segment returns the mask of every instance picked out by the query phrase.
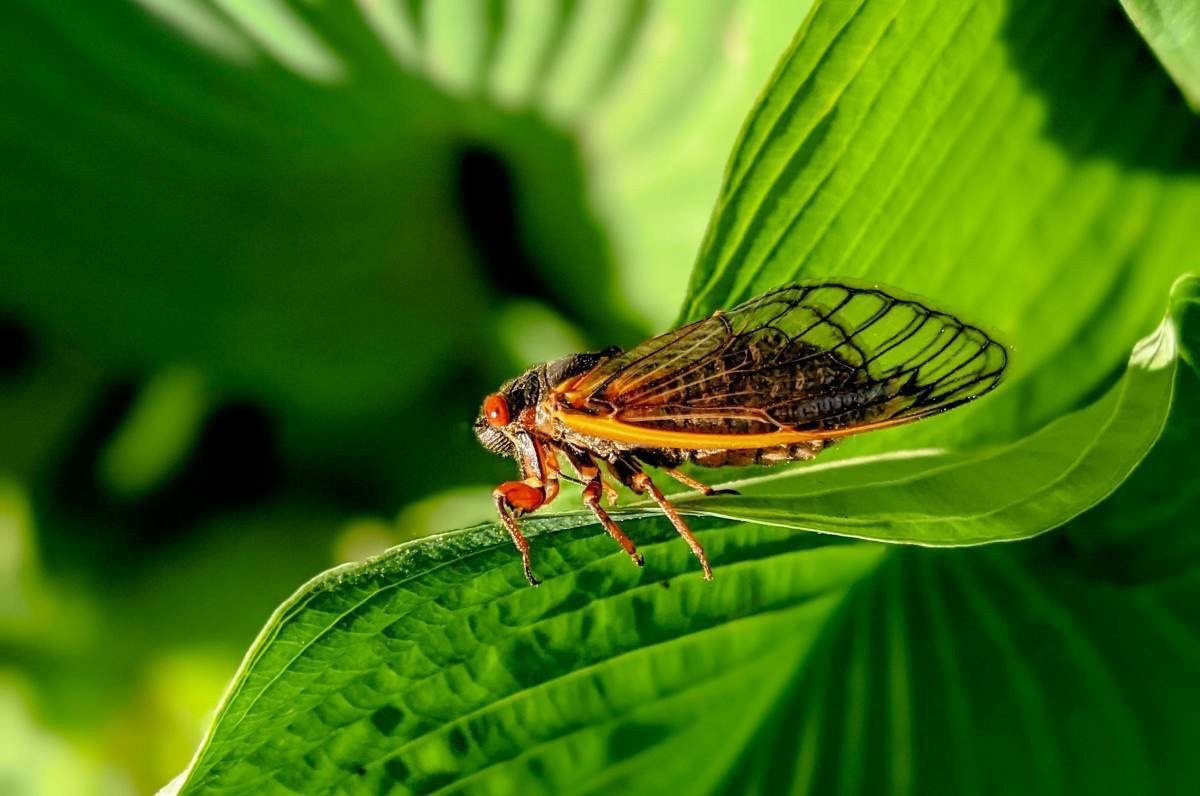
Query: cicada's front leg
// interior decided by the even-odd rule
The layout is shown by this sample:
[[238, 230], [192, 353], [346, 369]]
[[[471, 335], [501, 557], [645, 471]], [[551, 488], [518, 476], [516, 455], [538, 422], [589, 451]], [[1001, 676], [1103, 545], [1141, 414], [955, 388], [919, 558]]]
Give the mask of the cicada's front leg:
[[517, 522], [517, 518], [553, 501], [559, 492], [558, 467], [555, 451], [546, 447], [537, 439], [529, 438], [522, 441], [527, 447], [521, 459], [522, 468], [526, 476], [523, 480], [503, 482], [493, 490], [493, 497], [499, 516], [522, 559], [524, 575], [531, 586], [537, 586], [542, 582], [533, 575], [531, 564], [530, 547]]
[[521, 532], [516, 518], [522, 514], [531, 512], [548, 502], [545, 486], [532, 479], [524, 481], [510, 481], [502, 483], [493, 490], [493, 499], [502, 522], [521, 556], [524, 574], [530, 585], [537, 586], [541, 581], [535, 577], [532, 571], [529, 542]]

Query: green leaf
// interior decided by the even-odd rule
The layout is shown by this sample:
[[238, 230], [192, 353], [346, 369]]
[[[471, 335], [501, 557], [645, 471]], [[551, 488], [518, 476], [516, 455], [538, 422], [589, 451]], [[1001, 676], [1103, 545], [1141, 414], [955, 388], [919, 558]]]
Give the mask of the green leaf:
[[[18, 4], [0, 37], [15, 67], [6, 78], [6, 96], [21, 111], [3, 118], [5, 179], [0, 204], [9, 219], [1, 235], [13, 269], [7, 302], [46, 333], [66, 337], [114, 368], [148, 368], [181, 362], [212, 374], [215, 387], [243, 391], [327, 417], [343, 418], [411, 395], [419, 373], [445, 360], [457, 340], [450, 332], [428, 337], [422, 330], [441, 327], [447, 305], [457, 306], [464, 335], [483, 306], [461, 234], [445, 234], [446, 218], [456, 217], [453, 199], [441, 187], [450, 153], [417, 150], [418, 108], [444, 130], [447, 102], [394, 69], [387, 73], [379, 49], [361, 48], [352, 90], [330, 90], [349, 70], [334, 50], [355, 41], [360, 31], [342, 26], [315, 34], [306, 20], [280, 3], [219, 23], [228, 47], [212, 56], [135, 2], [110, 3]], [[447, 280], [419, 279], [417, 267], [434, 239]], [[207, 17], [196, 4], [152, 3], [150, 9], [174, 8]], [[61, 49], [65, 57], [49, 59], [44, 54]], [[409, 367], [387, 367], [398, 358]]]
[[[687, 550], [661, 517], [626, 518], [625, 526], [647, 555], [645, 569], [632, 568], [622, 551], [580, 514], [528, 520], [544, 582], [538, 590], [525, 587], [516, 558], [495, 524], [406, 544], [373, 561], [332, 570], [307, 585], [276, 611], [243, 663], [181, 787], [182, 791], [292, 789], [512, 790], [631, 789], [644, 793], [686, 781], [699, 791], [753, 784], [772, 793], [793, 783], [865, 787], [947, 785], [942, 776], [989, 782], [996, 769], [1015, 768], [1006, 783], [1066, 786], [1167, 781], [1185, 771], [1182, 766], [1154, 774], [1162, 751], [1139, 737], [1145, 712], [1163, 712], [1157, 700], [1123, 696], [1119, 683], [1140, 672], [1122, 646], [1092, 636], [1105, 628], [1101, 606], [1115, 616], [1157, 611], [1161, 626], [1138, 628], [1168, 682], [1185, 682], [1200, 666], [1200, 651], [1188, 621], [1148, 596], [1132, 604], [1073, 564], [1037, 570], [1047, 551], [954, 554], [861, 542], [774, 526], [701, 517], [693, 522], [717, 566], [715, 582], [703, 583]], [[1139, 345], [1122, 380], [1093, 405], [1008, 449], [926, 470], [920, 457], [899, 461], [899, 480], [882, 461], [844, 462], [821, 473], [817, 484], [780, 479], [797, 490], [832, 495], [823, 530], [844, 532], [858, 514], [905, 528], [912, 512], [952, 528], [1003, 529], [1000, 539], [1026, 535], [1063, 522], [1096, 501], [1118, 478], [1101, 459], [1115, 455], [1126, 472], [1138, 462], [1166, 414], [1176, 370], [1179, 321], [1169, 315], [1156, 334]], [[1044, 458], [1067, 465], [1032, 489], [1019, 471]], [[1200, 280], [1178, 285], [1176, 311], [1195, 320]], [[973, 746], [950, 773], [936, 772], [944, 743]], [[1101, 729], [1078, 741], [1064, 720], [1069, 708]], [[1074, 764], [1099, 749], [1114, 750], [1110, 768]], [[1032, 655], [1030, 642], [1062, 644], [1064, 655], [1053, 659]], [[1000, 493], [988, 521], [979, 494]], [[836, 499], [840, 487], [856, 488], [857, 506]], [[901, 499], [905, 479], [924, 503]], [[1200, 586], [1200, 576], [1181, 584], [1188, 597]], [[1200, 407], [1190, 402], [1175, 411], [1188, 418]]]
[[1195, 110], [1200, 110], [1200, 4], [1194, 0], [1121, 0], [1122, 5], [1135, 25]]
[[1134, 342], [1153, 325], [1161, 294], [1178, 274], [1196, 267], [1200, 241], [1200, 122], [1190, 113], [1122, 16], [1091, 0], [1045, 3], [1038, 0], [876, 0], [817, 5], [751, 113], [733, 152], [682, 314], [691, 320], [796, 278], [857, 277], [929, 296], [936, 304], [1000, 332], [1015, 351], [1009, 381], [993, 398], [934, 422], [876, 435], [862, 447], [875, 450], [945, 441], [1002, 440], [1040, 426], [1095, 392]]

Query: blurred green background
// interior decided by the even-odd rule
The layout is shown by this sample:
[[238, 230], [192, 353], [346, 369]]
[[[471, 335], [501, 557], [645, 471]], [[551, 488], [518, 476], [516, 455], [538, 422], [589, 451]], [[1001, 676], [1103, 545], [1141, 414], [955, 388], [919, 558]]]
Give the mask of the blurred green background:
[[[518, 0], [303, 2], [299, 0], [17, 0], [0, 31], [0, 510], [0, 792], [147, 793], [182, 770], [242, 654], [274, 607], [316, 572], [416, 536], [490, 517], [489, 487], [512, 476], [512, 464], [482, 452], [469, 430], [481, 396], [525, 366], [571, 351], [636, 341], [676, 320], [739, 127], [812, 4], [770, 1]], [[1037, 139], [1042, 172], [1024, 177], [1054, 197], [1068, 222], [1045, 231], [1010, 209], [1031, 265], [985, 262], [1026, 305], [1006, 304], [996, 320], [1057, 317], [1064, 304], [1034, 296], [1087, 294], [1035, 357], [1017, 361], [1027, 379], [1006, 394], [1015, 428], [1035, 425], [1100, 383], [1157, 314], [1194, 228], [1196, 124], [1116, 3], [1070, 3], [1081, 38], [1038, 39], [1049, 15], [1003, 26], [1013, 63], [996, 68], [999, 101], [1019, 96], [1005, 122]], [[1088, 281], [1093, 261], [1082, 258], [1053, 286], [1035, 266], [1075, 247], [1105, 261], [1105, 278]], [[1088, 41], [1118, 42], [1093, 93]], [[950, 275], [914, 270], [900, 285], [917, 291]], [[1039, 3], [981, 3], [1021, 19]], [[949, 268], [951, 246], [936, 239], [923, 254]], [[1069, 53], [1074, 71], [1057, 83], [1054, 54]], [[1035, 363], [1058, 356], [1064, 370], [1030, 375]], [[1117, 328], [1091, 323], [1119, 304]], [[1144, 112], [1126, 112], [1128, 95], [1145, 98]], [[890, 257], [882, 235], [868, 247]]]
[[0, 244], [0, 738], [0, 791], [147, 792], [181, 771], [239, 658], [273, 608], [312, 574], [398, 542], [396, 526], [414, 535], [489, 517], [488, 492], [513, 466], [480, 450], [469, 429], [483, 395], [528, 364], [591, 346], [630, 343], [673, 322], [741, 120], [808, 9], [806, 3], [371, 2], [333, 3], [154, 0], [31, 2], [9, 3], [0, 32]]

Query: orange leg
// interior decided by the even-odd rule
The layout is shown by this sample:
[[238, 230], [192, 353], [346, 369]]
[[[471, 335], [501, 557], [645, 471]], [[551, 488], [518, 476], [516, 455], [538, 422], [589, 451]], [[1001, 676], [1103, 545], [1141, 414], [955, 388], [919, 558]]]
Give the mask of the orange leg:
[[669, 502], [661, 491], [644, 471], [639, 471], [632, 474], [628, 482], [631, 488], [639, 494], [647, 492], [667, 516], [676, 530], [685, 540], [700, 563], [702, 568], [705, 580], [711, 581], [713, 577], [712, 570], [703, 547], [696, 538], [673, 505]]
[[609, 535], [618, 542], [638, 567], [644, 566], [644, 559], [637, 551], [634, 543], [620, 528], [600, 504], [601, 495], [605, 496], [610, 506], [615, 503], [617, 496], [616, 490], [606, 483], [601, 476], [600, 470], [591, 458], [585, 455], [577, 455], [566, 449], [564, 453], [580, 476], [587, 480], [582, 495], [583, 502], [594, 515]]
[[537, 586], [542, 582], [533, 575], [531, 564], [530, 547], [528, 541], [521, 532], [516, 519], [520, 514], [532, 511], [547, 502], [546, 487], [521, 481], [510, 481], [497, 486], [493, 493], [493, 498], [501, 520], [509, 534], [511, 539], [521, 556], [524, 574], [530, 586]]
[[595, 474], [585, 487], [582, 494], [584, 504], [589, 508], [611, 537], [619, 543], [636, 565], [640, 567], [644, 566], [644, 557], [637, 552], [636, 547], [632, 540], [626, 535], [621, 530], [599, 503], [599, 501], [604, 484], [600, 476], [598, 469], [593, 467]]
[[736, 490], [728, 489], [716, 489], [676, 469], [666, 469], [665, 472], [677, 481], [708, 496], [719, 494], [729, 494], [736, 495], [740, 494]]

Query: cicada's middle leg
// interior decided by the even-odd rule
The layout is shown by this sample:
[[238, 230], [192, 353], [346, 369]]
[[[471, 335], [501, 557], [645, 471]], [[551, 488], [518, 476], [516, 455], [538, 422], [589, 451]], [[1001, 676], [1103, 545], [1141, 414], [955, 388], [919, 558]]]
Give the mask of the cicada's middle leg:
[[644, 558], [637, 551], [634, 543], [620, 528], [600, 504], [601, 495], [609, 495], [609, 506], [615, 502], [616, 491], [602, 480], [600, 469], [588, 455], [565, 449], [562, 451], [585, 482], [582, 497], [584, 504], [594, 515], [608, 534], [617, 541], [638, 567], [644, 566]]

